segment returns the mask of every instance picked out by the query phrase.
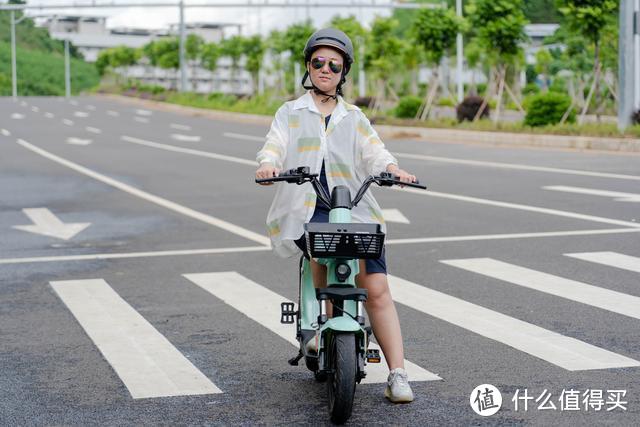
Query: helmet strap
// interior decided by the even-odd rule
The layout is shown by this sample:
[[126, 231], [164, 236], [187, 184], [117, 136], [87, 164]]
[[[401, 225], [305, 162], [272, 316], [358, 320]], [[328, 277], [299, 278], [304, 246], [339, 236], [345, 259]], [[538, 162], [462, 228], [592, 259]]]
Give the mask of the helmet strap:
[[[320, 101], [323, 103], [329, 102], [329, 99], [333, 99], [337, 101], [337, 96], [342, 94], [342, 85], [346, 80], [345, 74], [343, 69], [340, 83], [337, 85], [335, 94], [333, 95], [327, 93], [318, 88], [313, 82], [309, 75], [308, 69], [304, 75], [302, 79], [302, 84], [303, 88], [314, 91], [318, 95], [326, 97]], [[305, 82], [308, 77], [312, 85], [305, 85]]]

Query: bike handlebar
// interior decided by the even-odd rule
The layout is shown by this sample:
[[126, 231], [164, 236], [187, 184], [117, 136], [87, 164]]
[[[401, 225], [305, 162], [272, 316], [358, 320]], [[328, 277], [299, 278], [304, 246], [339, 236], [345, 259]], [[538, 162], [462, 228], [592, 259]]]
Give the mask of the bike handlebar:
[[[279, 182], [283, 181], [300, 185], [306, 182], [311, 182], [319, 198], [327, 207], [331, 208], [330, 197], [322, 186], [317, 178], [319, 174], [311, 174], [308, 165], [281, 172], [277, 177], [259, 179], [255, 179], [255, 183]], [[368, 176], [358, 191], [352, 202], [352, 206], [356, 206], [358, 202], [362, 199], [368, 188], [374, 182], [380, 186], [391, 186], [396, 185], [407, 186], [426, 190], [427, 187], [416, 182], [410, 183], [399, 180], [396, 175], [386, 172], [382, 172], [379, 176]]]

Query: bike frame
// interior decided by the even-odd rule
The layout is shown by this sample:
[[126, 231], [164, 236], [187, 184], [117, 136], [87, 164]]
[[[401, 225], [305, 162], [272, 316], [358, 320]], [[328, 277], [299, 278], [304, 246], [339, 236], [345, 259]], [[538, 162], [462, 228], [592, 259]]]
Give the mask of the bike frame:
[[[302, 265], [299, 308], [299, 338], [302, 351], [306, 358], [318, 358], [318, 370], [322, 372], [329, 370], [327, 354], [327, 346], [333, 334], [344, 332], [353, 332], [358, 339], [358, 357], [363, 363], [359, 363], [359, 380], [365, 376], [364, 367], [364, 357], [366, 352], [368, 336], [364, 328], [364, 320], [361, 324], [355, 319], [362, 318], [364, 308], [362, 302], [351, 300], [343, 300], [343, 307], [334, 307], [334, 316], [319, 325], [319, 319], [326, 318], [326, 302], [318, 300], [311, 272], [311, 264], [309, 260], [304, 258]], [[317, 263], [327, 266], [327, 287], [330, 288], [338, 283], [340, 288], [352, 287], [356, 288], [355, 277], [359, 272], [359, 259], [317, 258]], [[351, 223], [351, 210], [344, 208], [335, 208], [330, 211], [329, 223]], [[340, 282], [336, 276], [336, 269], [338, 264], [345, 264], [349, 266], [351, 272], [347, 278]], [[305, 345], [308, 339], [315, 339], [317, 334], [318, 344], [318, 351], [317, 356], [306, 352]]]

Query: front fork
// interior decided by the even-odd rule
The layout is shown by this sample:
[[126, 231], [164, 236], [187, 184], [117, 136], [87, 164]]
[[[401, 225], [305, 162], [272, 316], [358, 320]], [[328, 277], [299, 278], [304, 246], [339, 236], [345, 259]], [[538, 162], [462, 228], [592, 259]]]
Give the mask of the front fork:
[[[364, 327], [364, 305], [362, 301], [346, 300], [333, 308], [333, 318], [329, 319], [327, 315], [328, 300], [324, 299], [318, 300], [316, 296], [316, 288], [314, 287], [310, 261], [303, 257], [301, 268], [300, 279], [300, 293], [297, 336], [301, 346], [301, 355], [308, 357], [317, 357], [318, 363], [313, 365], [320, 371], [327, 372], [331, 369], [326, 350], [330, 339], [330, 335], [342, 332], [353, 332], [357, 340], [358, 366], [358, 381], [365, 377], [364, 364], [370, 329]], [[319, 263], [327, 266], [327, 283], [356, 287], [355, 278], [359, 271], [359, 260], [317, 259]], [[339, 263], [346, 264], [350, 269], [351, 273], [346, 279], [340, 280], [336, 274], [336, 267]], [[317, 340], [318, 355], [310, 355], [306, 353], [306, 344], [309, 339]], [[344, 315], [340, 310], [345, 311]]]

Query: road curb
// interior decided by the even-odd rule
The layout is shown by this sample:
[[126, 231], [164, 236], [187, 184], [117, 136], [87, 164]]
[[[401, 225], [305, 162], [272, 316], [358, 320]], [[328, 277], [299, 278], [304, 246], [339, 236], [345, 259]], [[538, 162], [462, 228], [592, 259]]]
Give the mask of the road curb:
[[[381, 125], [374, 125], [375, 129], [385, 138], [417, 138], [431, 142], [446, 143], [476, 143], [496, 145], [536, 147], [610, 151], [632, 153], [640, 153], [640, 139], [631, 138], [592, 137], [567, 135], [531, 134], [434, 128]], [[231, 112], [192, 107], [113, 94], [97, 94], [97, 96], [139, 106], [153, 107], [160, 110], [195, 116], [245, 123], [265, 125], [270, 125], [273, 119], [271, 116]]]

